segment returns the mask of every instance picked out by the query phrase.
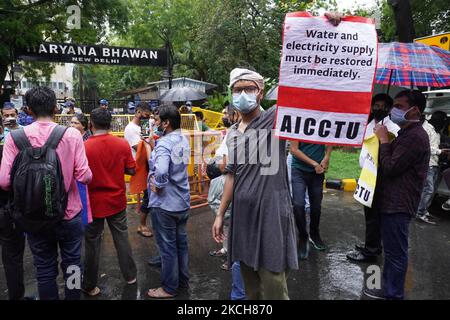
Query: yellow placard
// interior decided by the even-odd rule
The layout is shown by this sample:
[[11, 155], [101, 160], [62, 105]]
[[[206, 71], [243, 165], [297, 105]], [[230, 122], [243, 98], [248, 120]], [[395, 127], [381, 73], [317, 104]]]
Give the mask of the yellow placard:
[[450, 32], [446, 32], [448, 33], [443, 33], [438, 35], [434, 35], [415, 39], [414, 41], [417, 42], [423, 43], [430, 46], [436, 46], [442, 48], [442, 49], [450, 51]]

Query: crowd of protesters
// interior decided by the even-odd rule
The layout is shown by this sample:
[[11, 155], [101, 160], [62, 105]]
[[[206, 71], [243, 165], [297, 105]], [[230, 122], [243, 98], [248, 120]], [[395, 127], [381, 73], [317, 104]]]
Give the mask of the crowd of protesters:
[[[124, 140], [110, 134], [112, 116], [106, 105], [92, 110], [89, 121], [83, 114], [73, 113], [69, 127], [59, 126], [52, 120], [58, 108], [54, 91], [45, 87], [29, 89], [25, 97], [27, 108], [33, 117], [33, 122], [22, 126], [17, 123], [18, 113], [12, 104], [6, 104], [2, 110], [2, 154], [0, 174], [1, 199], [0, 230], [2, 249], [2, 256], [10, 299], [26, 299], [23, 278], [23, 260], [26, 238], [30, 247], [36, 269], [39, 298], [43, 300], [59, 299], [57, 282], [58, 270], [58, 256], [61, 256], [61, 267], [65, 282], [65, 299], [79, 299], [82, 291], [91, 297], [101, 293], [97, 285], [102, 237], [105, 220], [109, 226], [117, 252], [120, 269], [127, 284], [132, 285], [137, 282], [137, 271], [128, 237], [126, 188], [124, 174], [136, 175], [137, 167], [132, 151], [137, 151], [137, 145], [130, 139]], [[150, 211], [161, 258], [161, 287], [149, 290], [148, 295], [152, 298], [166, 298], [175, 296], [179, 288], [188, 287], [188, 248], [185, 228], [189, 215], [190, 199], [188, 178], [186, 169], [188, 161], [173, 158], [171, 150], [182, 145], [185, 149], [181, 154], [189, 154], [189, 142], [180, 132], [181, 117], [176, 106], [161, 106], [154, 117], [154, 128], [161, 136], [156, 146], [153, 134], [141, 141], [148, 147], [148, 206]], [[71, 285], [71, 275], [82, 271], [82, 286]], [[148, 109], [137, 107], [136, 118], [149, 117]], [[81, 260], [82, 241], [85, 249], [83, 264]], [[36, 208], [43, 208], [41, 213], [36, 214]], [[34, 168], [24, 174], [23, 169]]]

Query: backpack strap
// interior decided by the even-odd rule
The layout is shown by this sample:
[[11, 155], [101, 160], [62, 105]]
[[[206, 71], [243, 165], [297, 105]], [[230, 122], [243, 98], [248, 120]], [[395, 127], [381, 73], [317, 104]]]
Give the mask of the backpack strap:
[[23, 128], [19, 128], [21, 129], [12, 130], [10, 133], [11, 137], [12, 137], [14, 142], [16, 146], [19, 150], [20, 151], [24, 150], [28, 148], [32, 148], [32, 146], [29, 141], [25, 133]]
[[42, 149], [52, 148], [50, 149], [56, 149], [60, 141], [68, 128], [68, 127], [57, 125], [53, 130], [50, 135], [45, 144]]

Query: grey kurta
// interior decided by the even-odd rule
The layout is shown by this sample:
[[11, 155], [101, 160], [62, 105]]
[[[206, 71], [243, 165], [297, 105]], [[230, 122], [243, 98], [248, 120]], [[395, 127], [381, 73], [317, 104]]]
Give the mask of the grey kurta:
[[[227, 144], [229, 152], [229, 162], [226, 169], [228, 174], [234, 174], [234, 186], [231, 223], [230, 227], [228, 256], [231, 261], [241, 261], [255, 270], [264, 269], [274, 272], [282, 272], [288, 269], [298, 269], [296, 238], [293, 210], [288, 184], [286, 158], [286, 141], [280, 140], [272, 135], [276, 112], [276, 106], [262, 113], [249, 124], [244, 133], [239, 132], [236, 125], [232, 127], [228, 135]], [[278, 163], [278, 168], [274, 174], [264, 175], [260, 170]], [[258, 150], [257, 145], [261, 147], [256, 161], [248, 161]], [[262, 155], [265, 151], [269, 156], [269, 165]], [[247, 157], [245, 163], [238, 161], [243, 156]], [[274, 140], [274, 152], [270, 152]], [[258, 130], [255, 136], [255, 131], [250, 129]], [[275, 142], [279, 142], [278, 147]]]

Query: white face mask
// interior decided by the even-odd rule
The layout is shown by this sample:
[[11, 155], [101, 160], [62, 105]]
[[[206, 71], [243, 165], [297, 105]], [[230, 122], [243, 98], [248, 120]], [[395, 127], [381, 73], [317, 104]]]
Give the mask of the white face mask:
[[410, 120], [406, 119], [406, 114], [413, 109], [415, 108], [413, 107], [405, 111], [402, 110], [396, 107], [393, 107], [390, 113], [391, 117], [391, 119], [395, 124], [400, 125], [407, 124], [405, 123], [412, 122], [419, 122], [419, 120]]

